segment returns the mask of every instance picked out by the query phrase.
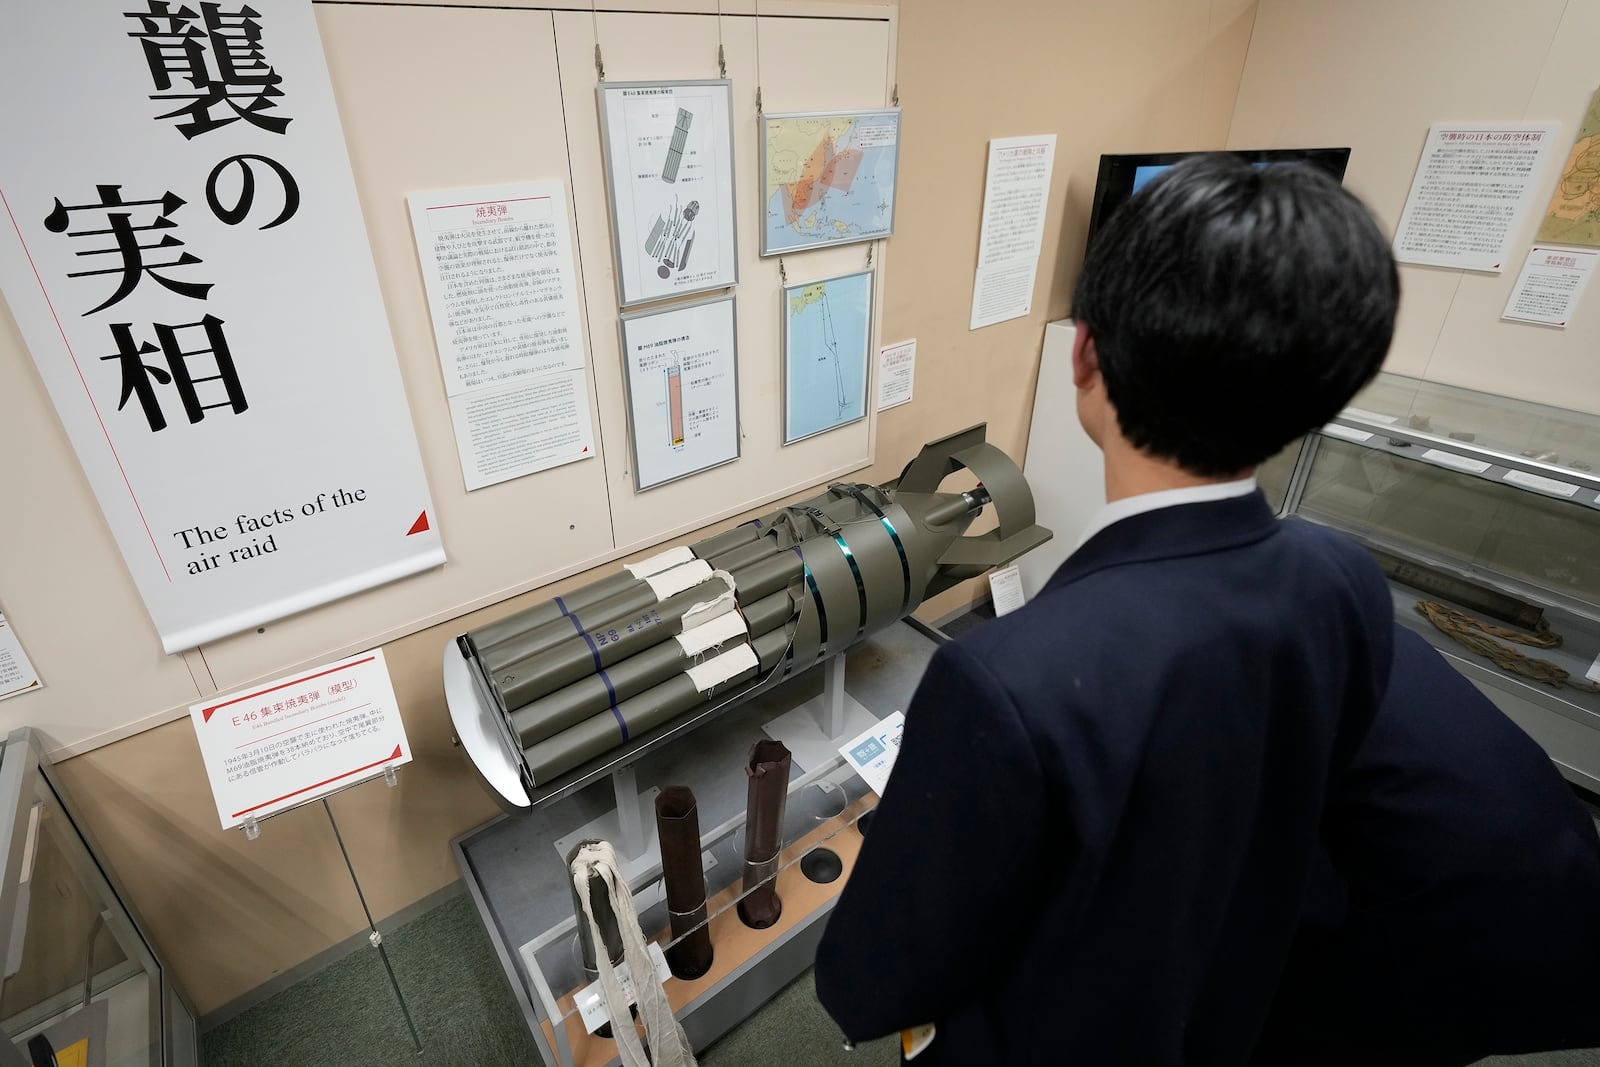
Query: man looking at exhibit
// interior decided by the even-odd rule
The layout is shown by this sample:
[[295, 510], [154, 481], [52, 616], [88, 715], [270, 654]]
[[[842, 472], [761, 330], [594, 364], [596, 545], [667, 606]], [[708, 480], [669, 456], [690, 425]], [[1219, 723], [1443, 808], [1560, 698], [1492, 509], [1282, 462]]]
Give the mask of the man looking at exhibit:
[[1384, 576], [1364, 550], [1325, 528], [1277, 520], [1254, 485], [1254, 468], [1298, 437], [1330, 420], [1379, 369], [1393, 334], [1399, 285], [1388, 242], [1364, 207], [1328, 177], [1302, 166], [1258, 169], [1219, 154], [1181, 162], [1132, 198], [1096, 237], [1075, 290], [1073, 368], [1079, 422], [1103, 452], [1107, 503], [1067, 561], [1030, 605], [938, 649], [908, 711], [903, 749], [863, 850], [817, 952], [817, 994], [851, 1039], [934, 1024], [918, 1064], [1246, 1064], [1256, 1048], [1314, 897], [1343, 891], [1320, 837], [1330, 794], [1343, 787], [1380, 711], [1396, 653], [1393, 609]]

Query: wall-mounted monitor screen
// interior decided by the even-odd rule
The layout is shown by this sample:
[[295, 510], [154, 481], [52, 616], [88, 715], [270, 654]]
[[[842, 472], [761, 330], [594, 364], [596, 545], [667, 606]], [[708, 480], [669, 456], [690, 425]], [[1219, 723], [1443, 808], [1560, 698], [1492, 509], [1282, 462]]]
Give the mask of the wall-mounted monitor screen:
[[[1089, 242], [1115, 211], [1133, 195], [1171, 166], [1200, 152], [1169, 152], [1140, 154], [1102, 155], [1091, 210], [1088, 231]], [[1318, 167], [1342, 182], [1351, 149], [1346, 147], [1250, 150], [1236, 150], [1228, 153], [1257, 166], [1302, 163]]]

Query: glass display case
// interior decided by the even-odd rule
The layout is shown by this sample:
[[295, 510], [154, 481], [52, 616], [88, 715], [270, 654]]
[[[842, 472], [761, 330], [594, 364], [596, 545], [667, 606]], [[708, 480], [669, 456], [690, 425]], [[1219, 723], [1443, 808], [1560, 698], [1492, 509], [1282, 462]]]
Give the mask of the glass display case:
[[[530, 812], [503, 815], [453, 843], [461, 870], [545, 1067], [597, 1067], [618, 1062], [615, 1043], [582, 1012], [595, 976], [584, 967], [566, 858], [578, 842], [593, 837], [613, 842], [646, 940], [667, 951], [701, 927], [671, 935], [655, 829], [654, 797], [665, 787], [685, 784], [696, 796], [712, 955], [710, 969], [693, 980], [665, 977], [664, 990], [693, 1047], [700, 1051], [810, 966], [825, 920], [857, 856], [877, 798], [850, 768], [820, 725], [836, 685], [848, 690], [848, 737], [906, 706], [941, 636], [914, 622], [899, 622], [852, 646], [848, 652], [698, 725], [692, 734], [621, 757], [606, 776], [563, 777], [540, 791]], [[781, 738], [793, 754], [776, 884], [782, 912], [769, 928], [755, 929], [741, 921], [747, 802], [745, 765], [753, 742], [765, 737]]]
[[98, 855], [32, 730], [13, 731], [0, 749], [0, 836], [5, 864], [0, 893], [0, 955], [6, 962], [0, 989], [0, 1023], [7, 1039], [0, 1042], [0, 1067], [195, 1067], [199, 1060], [195, 1018]]
[[1371, 550], [1390, 579], [1398, 620], [1419, 632], [1546, 748], [1572, 781], [1600, 790], [1600, 474], [1600, 417], [1382, 373], [1339, 417], [1262, 467], [1260, 483], [1279, 511], [1338, 528]]

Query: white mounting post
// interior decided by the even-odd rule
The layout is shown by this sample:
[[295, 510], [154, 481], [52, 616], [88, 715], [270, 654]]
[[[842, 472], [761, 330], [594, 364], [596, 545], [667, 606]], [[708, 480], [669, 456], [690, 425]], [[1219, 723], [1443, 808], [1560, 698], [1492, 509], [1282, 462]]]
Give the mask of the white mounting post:
[[646, 842], [641, 812], [641, 805], [635, 770], [631, 765], [612, 772], [612, 776], [619, 830], [618, 852], [626, 859], [637, 859], [645, 853]]
[[247, 840], [252, 841], [257, 840], [260, 836], [260, 827], [258, 819], [253, 815], [249, 815], [244, 819], [243, 826], [244, 832]]
[[826, 738], [838, 738], [844, 735], [846, 724], [845, 655], [841, 653], [828, 659], [825, 664], [824, 690], [820, 704], [815, 705], [817, 712], [817, 724]]

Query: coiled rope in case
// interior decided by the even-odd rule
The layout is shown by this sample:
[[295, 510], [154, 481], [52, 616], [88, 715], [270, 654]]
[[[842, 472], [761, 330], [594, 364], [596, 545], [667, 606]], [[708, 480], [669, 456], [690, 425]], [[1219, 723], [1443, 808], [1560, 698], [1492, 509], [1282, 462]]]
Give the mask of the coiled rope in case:
[[1564, 685], [1583, 692], [1600, 693], [1600, 685], [1573, 680], [1569, 672], [1552, 662], [1525, 655], [1498, 642], [1503, 641], [1539, 648], [1555, 648], [1562, 644], [1562, 637], [1549, 628], [1548, 621], [1541, 619], [1535, 632], [1529, 633], [1485, 622], [1458, 610], [1437, 602], [1419, 601], [1415, 609], [1441, 631], [1469, 650], [1490, 660], [1506, 671], [1559, 688]]
[[697, 1067], [685, 1033], [675, 1018], [644, 941], [631, 894], [619, 870], [612, 845], [603, 841], [581, 846], [572, 862], [571, 873], [595, 946], [606, 943], [596, 920], [590, 894], [592, 877], [603, 884], [620, 931], [626, 964], [636, 992], [639, 1015], [650, 1045], [647, 1053], [631, 1020], [629, 1001], [606, 951], [596, 952], [600, 985], [623, 1067]]

